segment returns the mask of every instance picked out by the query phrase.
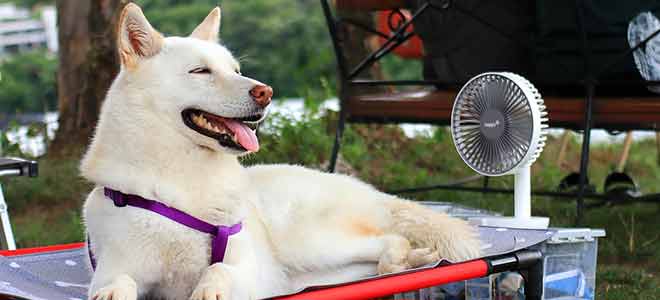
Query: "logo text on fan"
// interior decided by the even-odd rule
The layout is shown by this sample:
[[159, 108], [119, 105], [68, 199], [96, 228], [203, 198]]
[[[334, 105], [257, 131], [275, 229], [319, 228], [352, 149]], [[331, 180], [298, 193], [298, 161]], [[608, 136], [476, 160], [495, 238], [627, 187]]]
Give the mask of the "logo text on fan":
[[484, 123], [484, 126], [487, 128], [494, 128], [498, 126], [499, 126], [500, 122], [499, 120], [494, 121], [496, 122], [488, 123]]

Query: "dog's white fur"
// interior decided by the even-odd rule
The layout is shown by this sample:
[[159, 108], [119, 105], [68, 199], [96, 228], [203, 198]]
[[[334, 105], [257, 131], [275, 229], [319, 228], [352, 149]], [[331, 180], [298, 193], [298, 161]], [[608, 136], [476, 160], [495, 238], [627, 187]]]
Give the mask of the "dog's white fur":
[[[474, 230], [464, 222], [383, 193], [349, 176], [324, 173], [296, 166], [268, 165], [245, 168], [239, 164], [236, 151], [220, 146], [217, 141], [197, 133], [184, 125], [180, 113], [185, 108], [196, 108], [227, 117], [242, 117], [262, 111], [249, 96], [249, 90], [259, 82], [237, 74], [238, 64], [227, 49], [216, 43], [221, 11], [216, 7], [190, 37], [163, 37], [153, 29], [137, 6], [129, 3], [121, 15], [118, 44], [123, 68], [110, 89], [103, 105], [96, 133], [81, 166], [83, 176], [97, 185], [88, 197], [84, 207], [84, 218], [92, 250], [99, 262], [90, 287], [90, 299], [132, 300], [147, 294], [166, 299], [254, 299], [291, 292], [306, 286], [352, 280], [368, 275], [398, 271], [432, 262], [442, 257], [458, 261], [478, 256], [479, 246]], [[214, 224], [233, 224], [243, 220], [244, 230], [230, 238], [225, 261], [209, 266], [210, 237], [148, 211], [131, 207], [116, 208], [103, 194], [102, 187], [109, 187], [127, 193], [158, 200]], [[199, 67], [208, 67], [212, 74], [191, 74], [187, 71]]]

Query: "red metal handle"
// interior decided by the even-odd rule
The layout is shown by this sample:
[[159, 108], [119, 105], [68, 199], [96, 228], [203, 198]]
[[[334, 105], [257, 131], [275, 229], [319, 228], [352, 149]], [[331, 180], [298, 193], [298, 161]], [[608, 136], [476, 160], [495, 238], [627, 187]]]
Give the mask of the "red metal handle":
[[0, 251], [0, 256], [14, 256], [31, 254], [48, 252], [55, 251], [59, 251], [76, 249], [85, 247], [85, 243], [74, 243], [70, 244], [66, 244], [50, 246], [39, 247], [29, 248], [25, 248], [14, 250], [4, 250]]
[[482, 277], [488, 275], [488, 265], [487, 261], [482, 259], [463, 263], [459, 263], [416, 272], [377, 279], [341, 286], [301, 293], [293, 295], [276, 298], [277, 300], [294, 299], [317, 300], [357, 300], [370, 299], [444, 284]]

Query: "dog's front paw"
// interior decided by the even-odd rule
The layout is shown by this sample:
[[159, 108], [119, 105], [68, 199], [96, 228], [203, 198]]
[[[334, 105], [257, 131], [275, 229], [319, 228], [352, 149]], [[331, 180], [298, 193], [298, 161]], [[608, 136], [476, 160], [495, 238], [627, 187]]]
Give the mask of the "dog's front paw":
[[126, 289], [126, 288], [114, 286], [109, 286], [102, 288], [98, 291], [95, 294], [92, 298], [94, 300], [133, 300], [137, 299], [137, 295], [132, 295], [131, 291]]
[[205, 284], [203, 285], [198, 285], [193, 292], [189, 300], [226, 300], [230, 299], [229, 295], [225, 294], [229, 291], [223, 291], [219, 284]]
[[91, 298], [93, 300], [137, 300], [137, 287], [134, 281], [126, 276], [126, 278], [122, 277], [118, 277], [113, 283], [109, 285], [99, 289]]
[[420, 248], [416, 249], [412, 249], [407, 256], [407, 260], [411, 268], [416, 268], [424, 266], [433, 263], [437, 262], [440, 260], [438, 252], [434, 251], [430, 248]]
[[231, 280], [226, 270], [221, 263], [217, 263], [208, 267], [191, 295], [190, 300], [227, 300], [231, 299], [230, 288], [231, 284]]
[[378, 274], [383, 274], [400, 272], [410, 268], [410, 266], [407, 260], [407, 256], [411, 249], [409, 241], [401, 236], [390, 236], [387, 243], [387, 247], [379, 259], [377, 268]]

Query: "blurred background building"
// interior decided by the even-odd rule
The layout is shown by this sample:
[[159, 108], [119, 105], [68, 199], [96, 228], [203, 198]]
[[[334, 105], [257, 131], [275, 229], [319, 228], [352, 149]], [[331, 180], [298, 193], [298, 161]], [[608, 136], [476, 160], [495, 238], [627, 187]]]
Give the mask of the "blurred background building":
[[0, 3], [0, 57], [28, 50], [32, 50], [40, 48], [45, 48], [52, 53], [57, 52], [58, 48], [56, 11], [54, 6], [50, 5], [37, 8], [33, 11], [23, 7], [19, 7], [12, 3]]

